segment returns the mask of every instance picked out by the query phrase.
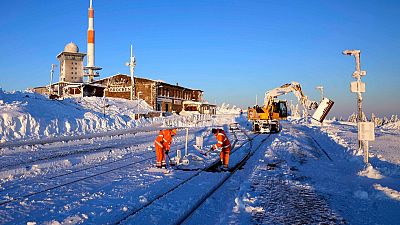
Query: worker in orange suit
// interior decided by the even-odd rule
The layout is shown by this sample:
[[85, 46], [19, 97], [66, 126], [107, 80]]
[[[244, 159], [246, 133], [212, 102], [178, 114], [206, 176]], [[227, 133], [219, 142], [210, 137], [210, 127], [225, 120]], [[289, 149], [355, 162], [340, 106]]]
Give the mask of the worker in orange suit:
[[166, 156], [165, 158], [166, 153], [168, 154], [172, 140], [173, 136], [175, 136], [177, 132], [177, 129], [166, 129], [164, 130], [160, 130], [160, 131], [157, 137], [154, 142], [155, 146], [156, 154], [156, 167], [159, 168], [166, 168]]
[[212, 132], [215, 136], [217, 140], [217, 143], [212, 146], [213, 151], [214, 150], [218, 148], [221, 148], [220, 157], [221, 162], [223, 166], [223, 169], [226, 170], [228, 169], [229, 158], [231, 149], [230, 141], [228, 139], [224, 130], [222, 129], [212, 129]]

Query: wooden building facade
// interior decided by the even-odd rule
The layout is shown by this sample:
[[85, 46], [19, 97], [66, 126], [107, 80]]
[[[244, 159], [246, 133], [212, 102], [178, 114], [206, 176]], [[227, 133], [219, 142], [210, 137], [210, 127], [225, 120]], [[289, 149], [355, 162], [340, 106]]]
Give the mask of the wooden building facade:
[[[145, 78], [135, 77], [135, 97], [145, 100], [155, 111], [164, 112], [173, 112], [180, 113], [183, 109], [183, 101], [190, 101], [201, 103], [204, 102], [203, 95], [203, 91], [198, 89], [192, 89], [176, 85], [166, 83], [162, 81], [147, 79]], [[117, 74], [115, 75], [88, 83], [81, 83], [59, 82], [52, 84], [51, 93], [49, 87], [39, 87], [33, 88], [33, 91], [51, 96], [52, 95], [59, 97], [81, 97], [92, 96], [103, 97], [101, 96], [127, 99], [131, 99], [131, 77], [126, 74]], [[215, 114], [213, 110], [210, 114]]]
[[[135, 77], [135, 96], [146, 101], [154, 110], [164, 112], [175, 112], [179, 113], [182, 109], [183, 101], [188, 100], [199, 102], [203, 102], [203, 91], [196, 89], [192, 89], [180, 86], [178, 84], [174, 85], [160, 81], [137, 77]], [[118, 74], [113, 76], [105, 78], [93, 82], [90, 84], [97, 84], [105, 87], [104, 93], [106, 97], [112, 97], [130, 99], [131, 93], [131, 77], [126, 74]]]

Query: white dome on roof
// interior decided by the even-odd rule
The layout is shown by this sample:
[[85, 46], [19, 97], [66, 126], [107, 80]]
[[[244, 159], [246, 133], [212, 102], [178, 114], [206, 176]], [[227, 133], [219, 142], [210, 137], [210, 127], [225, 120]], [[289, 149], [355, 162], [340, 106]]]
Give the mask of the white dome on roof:
[[71, 42], [67, 44], [64, 49], [64, 52], [77, 53], [79, 52], [79, 48], [78, 47], [75, 43]]

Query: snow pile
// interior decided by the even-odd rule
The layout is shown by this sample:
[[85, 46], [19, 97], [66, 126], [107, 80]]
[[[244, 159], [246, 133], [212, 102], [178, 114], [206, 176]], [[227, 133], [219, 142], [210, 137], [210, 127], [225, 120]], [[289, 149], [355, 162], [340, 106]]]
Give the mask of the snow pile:
[[185, 116], [173, 115], [166, 117], [143, 118], [135, 119], [135, 114], [147, 114], [155, 111], [143, 100], [135, 100], [133, 101], [117, 98], [86, 97], [82, 98], [69, 98], [62, 100], [51, 100], [44, 96], [36, 93], [28, 92], [5, 92], [0, 89], [0, 143], [15, 141], [25, 141], [35, 139], [68, 137], [73, 136], [84, 136], [113, 131], [119, 131], [125, 129], [150, 126], [155, 127], [164, 126], [168, 127], [197, 126], [210, 126], [213, 122], [212, 115], [201, 114]]
[[373, 179], [382, 179], [383, 177], [380, 173], [380, 172], [375, 169], [370, 165], [368, 165], [365, 169], [359, 172], [358, 175], [367, 177]]
[[239, 113], [243, 110], [239, 108], [234, 105], [231, 108], [229, 104], [223, 103], [222, 104], [222, 105], [218, 107], [217, 108], [217, 112], [215, 113], [220, 114], [241, 114]]
[[70, 134], [83, 134], [109, 130], [115, 130], [135, 127], [151, 123], [151, 120], [134, 120], [135, 113], [145, 114], [152, 111], [151, 107], [146, 104], [144, 100], [136, 101], [131, 101], [122, 99], [110, 98], [87, 97], [83, 98], [70, 98], [62, 100], [51, 100], [44, 96], [36, 93], [28, 92], [5, 92], [0, 89], [0, 143], [13, 140], [21, 139], [47, 137]]
[[382, 126], [382, 128], [387, 129], [389, 129], [400, 130], [400, 121], [397, 121], [397, 122], [386, 124]]
[[400, 201], [400, 192], [392, 189], [388, 187], [383, 187], [382, 185], [378, 184], [374, 184], [374, 188], [377, 190], [381, 191], [386, 197], [399, 201]]

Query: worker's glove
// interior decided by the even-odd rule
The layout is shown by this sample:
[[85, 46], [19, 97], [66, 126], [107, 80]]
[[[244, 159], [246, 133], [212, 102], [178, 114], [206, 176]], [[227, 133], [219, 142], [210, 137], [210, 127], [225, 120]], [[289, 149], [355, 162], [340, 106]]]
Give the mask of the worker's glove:
[[170, 150], [166, 149], [164, 150], [165, 154], [168, 154], [170, 152], [168, 151]]

